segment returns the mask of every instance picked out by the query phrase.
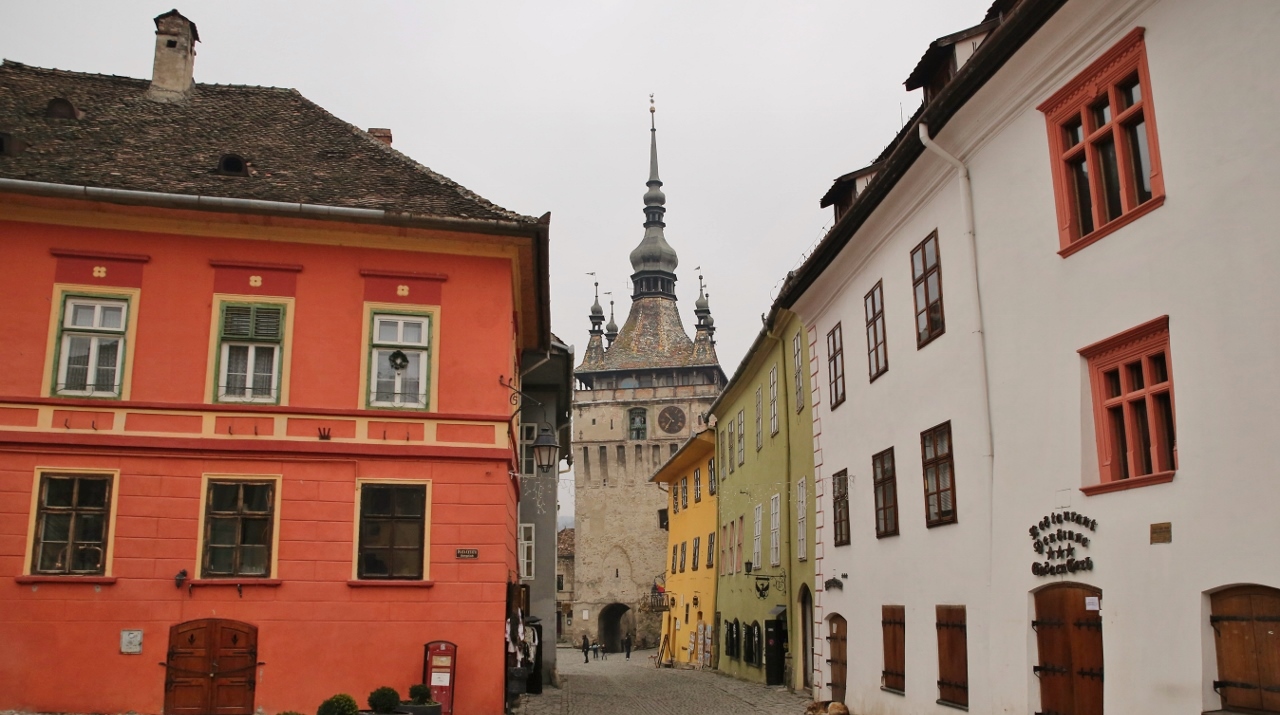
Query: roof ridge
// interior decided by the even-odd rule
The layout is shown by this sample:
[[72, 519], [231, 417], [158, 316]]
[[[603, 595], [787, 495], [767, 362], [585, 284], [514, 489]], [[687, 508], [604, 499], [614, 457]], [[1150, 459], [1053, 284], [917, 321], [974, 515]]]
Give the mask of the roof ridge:
[[112, 80], [124, 80], [141, 83], [149, 83], [149, 80], [120, 75], [85, 72], [55, 68], [49, 68], [26, 64], [5, 58], [1, 66], [24, 70], [28, 70], [58, 75]]

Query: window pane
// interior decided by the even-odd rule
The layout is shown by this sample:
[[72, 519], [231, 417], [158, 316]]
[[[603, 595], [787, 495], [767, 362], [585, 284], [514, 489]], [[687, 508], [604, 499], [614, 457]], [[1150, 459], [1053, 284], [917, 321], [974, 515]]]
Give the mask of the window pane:
[[936, 271], [932, 273], [930, 273], [926, 281], [927, 287], [927, 293], [930, 303], [936, 303], [940, 296], [939, 281], [939, 275]]
[[865, 305], [864, 310], [867, 321], [871, 321], [874, 314], [873, 303], [873, 299], [871, 295], [868, 295], [864, 301]]
[[420, 403], [422, 356], [420, 352], [407, 352], [408, 364], [402, 376], [401, 387], [401, 397], [403, 402], [410, 404], [416, 404]]
[[422, 526], [421, 522], [415, 521], [398, 521], [394, 523], [393, 532], [393, 542], [396, 547], [414, 547], [422, 543]]
[[380, 319], [378, 322], [378, 329], [377, 340], [380, 342], [398, 342], [398, 337], [397, 333], [399, 325], [398, 321]]
[[213, 545], [235, 545], [238, 529], [238, 519], [234, 517], [218, 517], [209, 519], [209, 543]]
[[362, 550], [361, 559], [361, 575], [366, 576], [386, 576], [390, 575], [389, 565], [388, 561], [389, 557], [389, 551], [380, 549], [378, 550]]
[[380, 516], [392, 516], [392, 489], [388, 487], [374, 486], [365, 486], [362, 491], [362, 511], [363, 515]]
[[1063, 126], [1064, 134], [1066, 138], [1065, 145], [1067, 148], [1074, 147], [1082, 141], [1084, 136], [1083, 125], [1079, 116], [1078, 116]]
[[391, 546], [392, 531], [391, 522], [376, 520], [364, 520], [361, 525], [361, 547], [387, 547]]
[[1128, 391], [1130, 392], [1143, 389], [1145, 385], [1143, 375], [1142, 366], [1141, 362], [1136, 361], [1126, 365], [1126, 369], [1128, 377]]
[[1110, 370], [1104, 373], [1104, 377], [1106, 388], [1106, 394], [1108, 398], [1119, 397], [1122, 393], [1118, 368], [1115, 370]]
[[915, 286], [915, 295], [916, 307], [918, 311], [922, 311], [927, 305], [926, 298], [925, 285], [923, 281]]
[[1154, 399], [1157, 423], [1156, 427], [1161, 470], [1170, 470], [1176, 468], [1175, 452], [1176, 446], [1176, 438], [1171, 395], [1167, 392], [1156, 395]]
[[52, 571], [61, 571], [63, 566], [63, 559], [66, 554], [66, 543], [49, 542], [47, 540], [40, 545], [40, 550], [38, 556], [36, 569], [43, 572]]
[[422, 563], [421, 558], [421, 552], [417, 550], [396, 550], [391, 553], [392, 563], [392, 575], [399, 577], [415, 577], [420, 575]]
[[1110, 221], [1118, 217], [1122, 211], [1121, 200], [1121, 189], [1115, 143], [1110, 139], [1098, 143], [1097, 148], [1102, 180], [1102, 192], [1105, 200], [1106, 220]]
[[1076, 219], [1079, 226], [1079, 235], [1083, 236], [1094, 231], [1094, 226], [1088, 167], [1083, 154], [1080, 158], [1070, 163], [1069, 167], [1075, 196]]
[[1138, 77], [1134, 76], [1129, 79], [1119, 87], [1119, 93], [1123, 107], [1127, 108], [1134, 105], [1142, 100], [1142, 92]]
[[104, 513], [89, 513], [87, 514], [79, 514], [75, 520], [75, 540], [79, 543], [102, 543], [105, 526]]
[[[78, 480], [78, 491], [76, 499], [77, 505], [83, 507], [91, 507], [101, 508], [105, 507], [109, 480], [101, 479], [82, 478]], [[71, 481], [69, 480], [57, 480], [61, 481]]]
[[918, 340], [922, 341], [927, 339], [929, 335], [928, 318], [926, 312], [920, 312], [917, 317]]
[[912, 253], [912, 258], [913, 278], [919, 278], [924, 273], [923, 257], [921, 252], [918, 250]]
[[57, 513], [59, 514], [47, 514], [44, 520], [41, 539], [46, 542], [55, 542], [64, 543], [70, 541], [71, 515], [69, 514]]
[[95, 379], [95, 390], [115, 391], [116, 374], [120, 341], [116, 339], [103, 339], [99, 338], [98, 343], [97, 361]]
[[1128, 447], [1122, 407], [1118, 406], [1108, 410], [1108, 414], [1111, 424], [1114, 450], [1111, 456], [1112, 464], [1113, 478], [1120, 479], [1125, 479], [1129, 477], [1128, 458]]
[[1136, 198], [1139, 204], [1144, 203], [1152, 197], [1151, 178], [1151, 164], [1147, 133], [1145, 127], [1145, 122], [1141, 120], [1128, 126], [1127, 131], [1135, 185]]
[[1168, 381], [1168, 372], [1166, 359], [1164, 353], [1157, 353], [1148, 357], [1151, 375], [1151, 381], [1154, 386]]
[[926, 268], [933, 268], [937, 263], [937, 248], [936, 239], [929, 239], [924, 244], [924, 260]]
[[101, 310], [101, 327], [109, 329], [117, 329], [122, 328], [123, 308], [119, 306], [103, 306]]
[[63, 507], [72, 506], [74, 491], [74, 480], [69, 478], [46, 478], [45, 485], [44, 503], [46, 506]]
[[243, 492], [244, 511], [260, 513], [269, 512], [271, 505], [272, 484], [245, 484], [242, 486]]
[[1095, 129], [1100, 128], [1111, 121], [1111, 109], [1108, 101], [1105, 101], [1093, 107], [1092, 111]]
[[1135, 476], [1141, 476], [1151, 473], [1151, 445], [1146, 402], [1144, 398], [1130, 403], [1131, 412], [1133, 416], [1134, 424], [1133, 440]]
[[268, 571], [268, 550], [266, 546], [252, 545], [254, 546], [241, 546], [240, 551], [240, 564], [239, 573], [245, 575], [265, 575]]
[[874, 307], [875, 312], [878, 313], [881, 311], [882, 307], [881, 305], [882, 301], [881, 289], [878, 285], [873, 291]]
[[270, 521], [266, 519], [241, 519], [241, 537], [240, 542], [243, 545], [260, 546], [266, 546], [270, 541]]
[[209, 549], [208, 572], [212, 574], [231, 574], [233, 570], [235, 548], [232, 546], [213, 546]]
[[403, 322], [403, 334], [402, 341], [408, 343], [417, 343], [419, 344], [423, 342], [423, 326], [422, 322], [408, 321]]
[[90, 351], [92, 342], [90, 338], [81, 336], [72, 336], [68, 342], [66, 362], [67, 366], [64, 382], [64, 389], [71, 390], [86, 390], [88, 386], [88, 372]]
[[94, 323], [95, 306], [91, 305], [74, 304], [71, 310], [71, 325], [77, 327], [93, 327]]
[[936, 443], [936, 449], [938, 456], [945, 456], [950, 453], [949, 434], [949, 430], [944, 429], [937, 432], [935, 437]]
[[275, 364], [275, 347], [259, 345], [254, 348], [254, 373], [252, 394], [256, 397], [271, 397], [273, 393], [272, 387]]
[[226, 382], [224, 388], [225, 394], [232, 396], [244, 396], [247, 384], [249, 351], [249, 346], [232, 345], [227, 347]]
[[240, 485], [236, 483], [215, 483], [211, 486], [210, 505], [211, 510], [219, 512], [233, 512], [237, 510], [238, 506]]
[[395, 351], [387, 350], [375, 350], [375, 356], [377, 368], [375, 386], [375, 400], [381, 402], [389, 402], [395, 400], [395, 371], [390, 364], [390, 355]]
[[76, 572], [97, 571], [101, 570], [103, 563], [103, 550], [100, 546], [91, 544], [81, 545], [76, 546], [71, 566], [71, 570]]

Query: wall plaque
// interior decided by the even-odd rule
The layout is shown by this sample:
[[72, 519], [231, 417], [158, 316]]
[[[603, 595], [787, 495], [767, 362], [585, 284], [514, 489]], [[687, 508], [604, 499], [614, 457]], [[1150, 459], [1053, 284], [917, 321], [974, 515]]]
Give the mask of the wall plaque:
[[478, 559], [478, 549], [456, 549], [456, 559]]
[[1077, 512], [1062, 510], [1045, 515], [1041, 520], [1029, 528], [1033, 551], [1043, 559], [1032, 563], [1031, 572], [1036, 576], [1050, 576], [1094, 570], [1092, 559], [1085, 554], [1097, 529], [1097, 521]]
[[1172, 527], [1171, 522], [1164, 522], [1162, 523], [1154, 523], [1150, 525], [1150, 543], [1155, 544], [1172, 543]]
[[142, 654], [143, 631], [139, 629], [127, 629], [121, 631], [120, 638], [120, 652], [123, 654]]

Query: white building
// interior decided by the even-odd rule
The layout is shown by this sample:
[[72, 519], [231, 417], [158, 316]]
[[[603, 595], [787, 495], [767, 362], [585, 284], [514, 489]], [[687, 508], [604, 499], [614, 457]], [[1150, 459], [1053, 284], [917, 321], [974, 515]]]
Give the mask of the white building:
[[1280, 379], [1277, 369], [1280, 245], [1272, 235], [1269, 197], [1280, 184], [1280, 97], [1271, 70], [1280, 60], [1280, 3], [1257, 0], [1033, 0], [997, 2], [982, 24], [935, 42], [907, 84], [924, 87], [927, 103], [875, 165], [869, 184], [842, 177], [823, 202], [836, 205], [840, 221], [778, 297], [808, 325], [812, 357], [818, 516], [815, 680], [818, 699], [842, 699], [857, 713], [949, 713], [953, 704], [980, 713], [1103, 713], [1280, 712], [1280, 561], [1271, 552], [1280, 539], [1280, 480], [1271, 473], [1265, 445], [1280, 426]]

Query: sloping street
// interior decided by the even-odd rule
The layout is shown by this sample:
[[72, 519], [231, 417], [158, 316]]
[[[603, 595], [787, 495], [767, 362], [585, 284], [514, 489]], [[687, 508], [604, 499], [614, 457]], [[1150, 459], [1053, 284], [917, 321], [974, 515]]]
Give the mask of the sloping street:
[[620, 654], [610, 654], [608, 660], [593, 660], [584, 664], [579, 651], [560, 650], [558, 661], [563, 688], [546, 687], [542, 695], [525, 695], [515, 710], [517, 715], [707, 715], [759, 714], [764, 715], [800, 715], [809, 701], [805, 695], [789, 693], [785, 688], [746, 683], [712, 671], [657, 669], [652, 666], [652, 650], [634, 652], [629, 662]]

